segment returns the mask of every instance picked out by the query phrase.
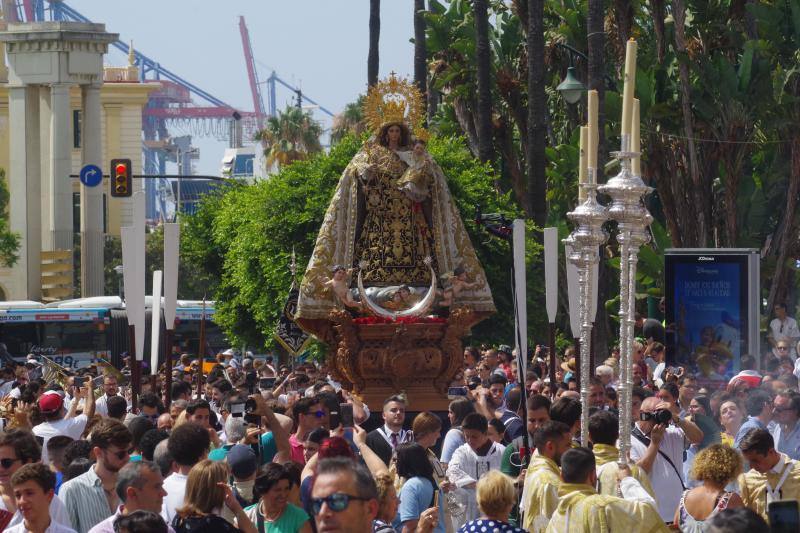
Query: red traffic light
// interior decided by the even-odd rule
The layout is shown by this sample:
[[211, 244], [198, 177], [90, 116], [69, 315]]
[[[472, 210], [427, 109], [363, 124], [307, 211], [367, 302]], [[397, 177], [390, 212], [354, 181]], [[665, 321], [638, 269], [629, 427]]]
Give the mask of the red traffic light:
[[132, 186], [131, 159], [113, 159], [111, 162], [111, 173], [112, 181], [110, 189], [110, 193], [112, 197], [130, 197], [132, 194]]

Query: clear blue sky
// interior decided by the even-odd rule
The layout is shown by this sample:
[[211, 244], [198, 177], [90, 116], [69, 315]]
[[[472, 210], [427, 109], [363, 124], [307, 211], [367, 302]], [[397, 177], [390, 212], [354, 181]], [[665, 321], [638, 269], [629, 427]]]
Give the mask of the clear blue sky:
[[[252, 111], [252, 103], [238, 27], [238, 16], [243, 15], [247, 21], [260, 79], [265, 80], [273, 69], [284, 80], [299, 87], [318, 103], [336, 113], [366, 88], [369, 0], [231, 0], [218, 2], [209, 0], [66, 0], [69, 5], [93, 21], [105, 23], [108, 31], [120, 34], [121, 39], [134, 42], [134, 47], [172, 71], [233, 106]], [[410, 77], [413, 73], [413, 45], [408, 41], [413, 35], [413, 0], [383, 0], [381, 10], [380, 77], [392, 71]], [[201, 149], [201, 158], [196, 164], [197, 172], [217, 175], [225, 143], [196, 137], [195, 145]], [[108, 65], [124, 65], [127, 58], [115, 50], [105, 58]], [[279, 87], [277, 98], [279, 108], [291, 102], [293, 94]], [[322, 112], [315, 111], [315, 117], [327, 126], [331, 123]]]

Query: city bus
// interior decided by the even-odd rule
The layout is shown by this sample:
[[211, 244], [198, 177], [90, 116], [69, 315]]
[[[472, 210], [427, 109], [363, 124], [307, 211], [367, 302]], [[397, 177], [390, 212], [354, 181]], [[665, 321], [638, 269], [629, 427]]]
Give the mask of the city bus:
[[[45, 304], [30, 301], [0, 302], [0, 341], [11, 356], [21, 362], [30, 354], [47, 356], [62, 366], [73, 369], [86, 366], [99, 359], [105, 359], [120, 368], [124, 352], [128, 352], [128, 322], [125, 308], [119, 297], [95, 297]], [[197, 354], [199, 350], [200, 325], [203, 314], [203, 302], [181, 300], [177, 302], [174, 341], [175, 352]], [[212, 355], [229, 347], [227, 340], [217, 325], [213, 322], [214, 310], [213, 302], [207, 302], [205, 309], [205, 355]], [[146, 300], [146, 333], [144, 349], [144, 361], [150, 361], [151, 305], [149, 296]], [[164, 347], [162, 342], [159, 357], [160, 362], [164, 360]], [[163, 318], [161, 324], [161, 339], [165, 339]]]

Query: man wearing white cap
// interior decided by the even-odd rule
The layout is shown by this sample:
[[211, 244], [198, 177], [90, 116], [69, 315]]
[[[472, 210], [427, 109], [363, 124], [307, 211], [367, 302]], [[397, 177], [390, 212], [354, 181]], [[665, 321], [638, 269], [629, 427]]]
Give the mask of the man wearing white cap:
[[[32, 429], [35, 436], [43, 438], [42, 449], [42, 461], [45, 465], [50, 463], [47, 454], [47, 443], [51, 437], [59, 435], [66, 435], [76, 440], [80, 439], [89, 419], [95, 415], [95, 401], [93, 392], [86, 387], [75, 388], [73, 394], [74, 400], [71, 405], [68, 413], [64, 407], [64, 402], [60, 391], [46, 391], [38, 400], [39, 409], [45, 421]], [[76, 416], [77, 407], [81, 398], [85, 398], [85, 411], [80, 415]]]

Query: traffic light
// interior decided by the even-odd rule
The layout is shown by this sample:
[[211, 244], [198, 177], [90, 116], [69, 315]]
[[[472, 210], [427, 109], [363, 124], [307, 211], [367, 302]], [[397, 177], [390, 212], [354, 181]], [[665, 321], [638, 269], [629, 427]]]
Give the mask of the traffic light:
[[132, 167], [130, 159], [111, 159], [111, 197], [130, 197], [132, 194]]

